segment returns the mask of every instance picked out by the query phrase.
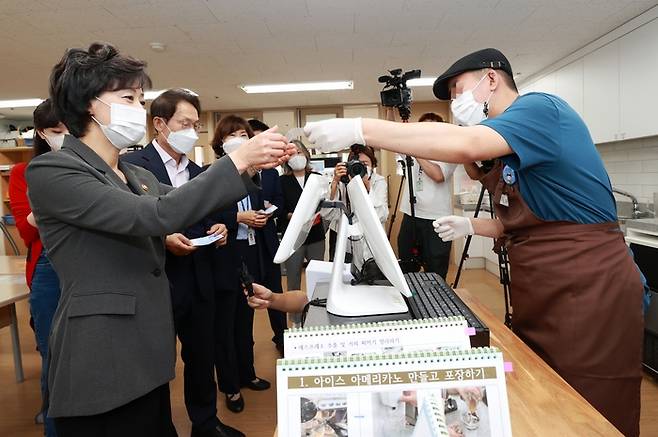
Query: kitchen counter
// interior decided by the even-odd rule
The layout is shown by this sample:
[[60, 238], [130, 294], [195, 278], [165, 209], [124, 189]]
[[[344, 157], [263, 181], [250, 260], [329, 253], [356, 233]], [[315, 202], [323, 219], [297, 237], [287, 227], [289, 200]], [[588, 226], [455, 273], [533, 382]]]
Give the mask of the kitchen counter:
[[634, 219], [626, 221], [626, 225], [627, 229], [635, 229], [640, 230], [647, 231], [658, 234], [658, 218], [649, 218], [645, 219]]
[[645, 219], [627, 220], [625, 224], [626, 226], [626, 241], [629, 243], [633, 243], [651, 247], [658, 248], [658, 218]]

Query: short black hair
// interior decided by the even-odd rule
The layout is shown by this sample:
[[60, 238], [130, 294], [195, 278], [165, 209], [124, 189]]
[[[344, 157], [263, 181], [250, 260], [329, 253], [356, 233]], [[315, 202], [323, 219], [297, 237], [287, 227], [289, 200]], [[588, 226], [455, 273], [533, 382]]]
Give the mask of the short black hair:
[[421, 116], [418, 121], [421, 122], [444, 122], [444, 119], [438, 114], [431, 112], [429, 112], [422, 115]]
[[249, 119], [248, 122], [250, 126], [253, 131], [260, 131], [262, 132], [268, 130], [270, 127], [268, 125], [261, 121], [256, 119]]
[[503, 77], [503, 81], [506, 83], [509, 88], [518, 93], [518, 89], [514, 78], [506, 72], [497, 70], [498, 73]]
[[34, 131], [34, 155], [37, 156], [51, 151], [51, 148], [47, 141], [40, 136], [36, 131], [57, 127], [60, 122], [55, 113], [51, 99], [47, 99], [36, 107], [33, 113]]
[[170, 89], [159, 95], [151, 104], [150, 112], [151, 118], [159, 117], [167, 121], [169, 121], [176, 111], [177, 106], [179, 102], [184, 101], [188, 102], [196, 109], [199, 116], [201, 115], [201, 107], [199, 98], [188, 90], [181, 88], [176, 88], [174, 89]]
[[50, 76], [50, 94], [57, 116], [67, 127], [73, 136], [80, 137], [86, 133], [88, 125], [92, 120], [89, 111], [90, 102], [102, 92], [133, 88], [150, 88], [152, 83], [150, 78], [145, 70], [146, 62], [121, 54], [113, 45], [98, 42], [90, 45], [87, 50], [76, 48], [67, 49], [61, 60], [54, 66]]
[[[514, 77], [509, 74], [505, 71], [497, 69], [495, 69], [496, 73], [501, 76], [502, 80], [509, 88], [518, 93], [518, 89]], [[488, 74], [489, 68], [485, 68], [478, 70], [473, 70], [472, 73], [477, 76], [483, 76], [484, 74]]]

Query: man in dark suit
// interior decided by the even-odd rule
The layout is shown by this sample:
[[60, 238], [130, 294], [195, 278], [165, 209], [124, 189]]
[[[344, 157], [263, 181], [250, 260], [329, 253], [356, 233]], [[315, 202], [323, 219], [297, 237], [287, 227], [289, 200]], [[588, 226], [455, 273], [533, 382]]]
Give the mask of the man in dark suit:
[[[266, 263], [263, 273], [263, 283], [271, 290], [276, 293], [282, 293], [281, 274], [281, 269], [279, 265], [272, 262], [279, 245], [279, 241], [277, 233], [278, 221], [285, 219], [282, 215], [284, 211], [284, 199], [279, 174], [275, 169], [265, 169], [261, 173], [262, 198], [265, 208], [275, 204], [277, 209], [262, 229], [263, 236], [267, 250], [264, 256]], [[268, 309], [269, 320], [274, 334], [272, 339], [282, 356], [283, 354], [283, 332], [287, 327], [287, 320], [286, 313]], [[270, 128], [260, 120], [252, 119], [248, 121], [254, 136]]]
[[[215, 313], [213, 272], [212, 267], [212, 252], [214, 245], [195, 247], [190, 240], [210, 234], [222, 234], [218, 244], [226, 242], [226, 226], [204, 219], [180, 233], [168, 235], [165, 240], [167, 251], [165, 269], [169, 279], [176, 332], [182, 345], [181, 354], [184, 364], [184, 385], [185, 403], [192, 425], [192, 437], [218, 437], [241, 436], [245, 435], [222, 423], [217, 417], [214, 371], [214, 332]], [[123, 156], [122, 160], [142, 167], [152, 172], [161, 183], [175, 187], [181, 186], [201, 173], [202, 169], [187, 158], [186, 153], [191, 151], [198, 137], [195, 130], [199, 120], [200, 102], [196, 95], [184, 89], [171, 89], [162, 94], [151, 103], [151, 115], [156, 134], [152, 142], [143, 149]]]

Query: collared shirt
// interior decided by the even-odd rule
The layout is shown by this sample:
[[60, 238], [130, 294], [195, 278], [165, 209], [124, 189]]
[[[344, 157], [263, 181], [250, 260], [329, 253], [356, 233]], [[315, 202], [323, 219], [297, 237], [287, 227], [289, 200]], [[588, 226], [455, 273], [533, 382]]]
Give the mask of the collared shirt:
[[[235, 238], [238, 240], [248, 240], [248, 232], [249, 228], [246, 224], [238, 223], [237, 237]], [[248, 195], [237, 203], [238, 211], [248, 211], [252, 209], [250, 199]]]
[[152, 142], [156, 150], [160, 156], [165, 166], [168, 175], [173, 187], [178, 187], [188, 182], [190, 178], [188, 168], [189, 160], [187, 156], [183, 154], [179, 163], [177, 164], [175, 159], [168, 154], [154, 139]]
[[[444, 177], [444, 182], [439, 183], [430, 178], [422, 169], [418, 161], [414, 159], [414, 164], [412, 167], [412, 179], [414, 183], [414, 194], [416, 198], [415, 209], [415, 216], [422, 219], [427, 219], [434, 220], [440, 217], [453, 214], [452, 203], [452, 176], [457, 166], [458, 165], [454, 164], [429, 160], [440, 167]], [[411, 210], [409, 200], [409, 190], [408, 183], [405, 182], [402, 196], [400, 202], [400, 211], [411, 217]]]

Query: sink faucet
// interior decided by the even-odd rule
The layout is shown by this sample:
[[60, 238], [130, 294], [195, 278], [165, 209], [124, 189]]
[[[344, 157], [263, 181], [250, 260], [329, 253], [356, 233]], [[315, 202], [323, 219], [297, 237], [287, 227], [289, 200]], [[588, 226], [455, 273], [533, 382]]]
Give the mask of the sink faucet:
[[629, 192], [622, 190], [618, 188], [612, 187], [612, 191], [623, 196], [625, 196], [631, 199], [633, 207], [632, 216], [633, 218], [637, 218], [641, 215], [641, 211], [639, 210], [639, 206], [637, 198], [632, 194]]

